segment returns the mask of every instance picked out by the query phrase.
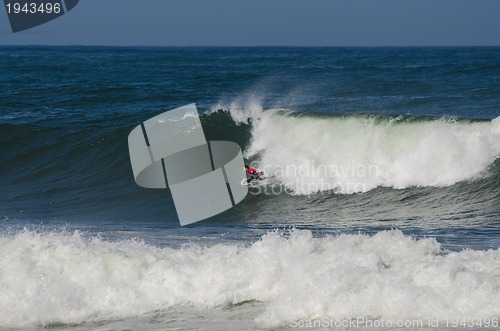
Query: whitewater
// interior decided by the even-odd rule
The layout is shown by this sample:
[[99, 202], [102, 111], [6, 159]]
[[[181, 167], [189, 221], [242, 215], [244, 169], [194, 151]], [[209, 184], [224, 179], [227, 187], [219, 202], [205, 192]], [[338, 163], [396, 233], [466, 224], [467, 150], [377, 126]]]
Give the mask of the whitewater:
[[361, 318], [390, 321], [435, 319], [439, 320], [496, 318], [500, 313], [500, 250], [450, 252], [444, 249], [432, 238], [416, 240], [397, 230], [380, 232], [373, 236], [361, 235], [343, 235], [314, 238], [308, 230], [273, 231], [252, 244], [238, 245], [219, 244], [209, 247], [192, 244], [179, 249], [151, 247], [140, 240], [109, 242], [96, 237], [87, 237], [79, 233], [42, 233], [26, 229], [13, 235], [0, 237], [1, 257], [0, 323], [4, 327], [67, 325], [126, 319], [136, 315], [163, 311], [184, 306], [210, 310], [251, 302], [259, 303], [255, 320], [259, 327], [277, 327], [289, 325], [290, 321], [318, 319], [324, 317], [340, 320]]
[[236, 102], [227, 107], [220, 105], [215, 107], [229, 112], [236, 123], [251, 124], [252, 141], [245, 152], [248, 158], [257, 157], [253, 166], [262, 169], [296, 194], [311, 194], [323, 191], [332, 191], [345, 194], [368, 191], [378, 187], [391, 187], [397, 189], [428, 186], [439, 187], [449, 186], [462, 181], [471, 181], [488, 175], [488, 168], [500, 155], [500, 117], [487, 121], [478, 122], [448, 118], [422, 118], [406, 116], [355, 115], [347, 116], [297, 113], [286, 109], [263, 109], [257, 101], [248, 101], [244, 109]]

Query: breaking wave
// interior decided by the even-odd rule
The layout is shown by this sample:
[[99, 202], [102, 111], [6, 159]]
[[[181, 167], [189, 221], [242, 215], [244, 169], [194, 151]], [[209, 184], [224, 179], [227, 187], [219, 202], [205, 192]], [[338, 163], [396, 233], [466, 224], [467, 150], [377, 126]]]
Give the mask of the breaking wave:
[[385, 115], [352, 115], [344, 116], [307, 113], [295, 113], [289, 110], [277, 109], [263, 110], [258, 104], [250, 103], [246, 108], [238, 108], [234, 105], [226, 109], [236, 123], [251, 126], [251, 138], [246, 150], [246, 156], [257, 161], [255, 166], [263, 169], [296, 194], [307, 194], [330, 190], [341, 193], [365, 192], [377, 187], [391, 187], [397, 189], [426, 186], [441, 187], [449, 186], [462, 181], [471, 181], [490, 175], [489, 168], [500, 155], [500, 117], [487, 121], [473, 121], [450, 118], [434, 118], [401, 116], [393, 117]]
[[183, 305], [205, 309], [249, 302], [259, 302], [261, 310], [255, 320], [259, 326], [272, 327], [286, 324], [293, 320], [327, 317], [337, 319], [362, 318], [391, 320], [410, 319], [491, 318], [500, 316], [500, 250], [451, 252], [442, 249], [435, 239], [414, 239], [397, 230], [380, 232], [375, 235], [344, 235], [315, 238], [310, 231], [269, 232], [251, 245], [219, 244], [209, 247], [192, 244], [179, 248], [159, 248], [140, 241], [127, 240], [112, 242], [78, 233], [41, 232], [26, 230], [0, 236], [0, 297], [0, 327], [45, 326], [63, 324], [78, 324], [129, 318], [149, 312], [163, 311]]

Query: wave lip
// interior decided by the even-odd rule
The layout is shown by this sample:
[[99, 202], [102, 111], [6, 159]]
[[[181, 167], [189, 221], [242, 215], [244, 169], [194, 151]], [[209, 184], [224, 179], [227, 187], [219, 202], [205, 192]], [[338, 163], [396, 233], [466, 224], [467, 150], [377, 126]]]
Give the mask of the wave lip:
[[252, 138], [245, 155], [250, 158], [257, 157], [260, 162], [256, 166], [264, 169], [265, 173], [272, 175], [296, 194], [308, 194], [331, 190], [344, 194], [368, 191], [380, 186], [398, 189], [423, 186], [444, 187], [463, 181], [474, 180], [485, 176], [489, 167], [500, 155], [500, 117], [487, 121], [468, 122], [464, 120], [399, 117], [393, 118], [385, 116], [323, 116], [297, 113], [276, 109], [256, 111], [255, 105], [248, 110], [233, 108], [229, 110], [233, 119], [241, 124], [251, 121]]
[[41, 233], [26, 230], [0, 237], [0, 248], [5, 253], [0, 256], [0, 327], [43, 326], [61, 324], [77, 324], [127, 318], [184, 305], [206, 309], [251, 301], [260, 301], [262, 310], [254, 322], [263, 327], [286, 325], [292, 321], [327, 317], [337, 320], [363, 318], [390, 320], [472, 318], [491, 318], [500, 315], [500, 250], [447, 252], [433, 239], [413, 239], [396, 230], [380, 232], [374, 236], [358, 235], [345, 235], [314, 238], [310, 231], [270, 232], [250, 246], [220, 244], [210, 247], [191, 245], [178, 249], [153, 247], [138, 241], [107, 242], [98, 238], [85, 238], [81, 234]]

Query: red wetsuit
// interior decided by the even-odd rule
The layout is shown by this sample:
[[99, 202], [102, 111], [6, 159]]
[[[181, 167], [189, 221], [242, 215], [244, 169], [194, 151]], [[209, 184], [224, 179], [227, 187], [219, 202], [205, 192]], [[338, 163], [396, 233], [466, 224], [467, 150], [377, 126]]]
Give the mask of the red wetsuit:
[[257, 171], [256, 170], [252, 168], [248, 168], [247, 170], [246, 168], [247, 173], [249, 176], [253, 176], [258, 175]]

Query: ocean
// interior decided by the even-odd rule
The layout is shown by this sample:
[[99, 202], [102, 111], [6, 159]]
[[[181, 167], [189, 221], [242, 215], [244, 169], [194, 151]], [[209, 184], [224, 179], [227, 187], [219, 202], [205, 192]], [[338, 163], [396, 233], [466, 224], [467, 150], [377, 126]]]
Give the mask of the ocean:
[[[500, 329], [500, 48], [288, 48], [284, 47], [226, 48], [84, 47], [0, 46], [0, 330], [295, 330], [299, 329], [382, 330]], [[157, 114], [196, 102], [206, 139], [233, 141], [240, 145], [246, 162], [266, 172], [268, 183], [250, 188], [248, 196], [234, 208], [203, 221], [181, 228], [169, 189], [145, 189], [134, 184], [126, 137], [134, 127]]]

